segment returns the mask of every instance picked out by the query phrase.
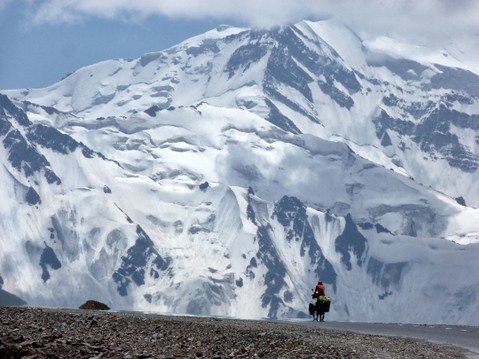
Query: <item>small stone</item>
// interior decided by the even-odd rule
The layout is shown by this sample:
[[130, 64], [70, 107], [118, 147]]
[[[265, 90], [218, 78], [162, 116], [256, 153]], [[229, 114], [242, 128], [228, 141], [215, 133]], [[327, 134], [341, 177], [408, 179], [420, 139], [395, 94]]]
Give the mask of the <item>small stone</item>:
[[20, 336], [14, 339], [13, 340], [14, 343], [20, 343], [25, 341], [25, 338], [22, 336]]

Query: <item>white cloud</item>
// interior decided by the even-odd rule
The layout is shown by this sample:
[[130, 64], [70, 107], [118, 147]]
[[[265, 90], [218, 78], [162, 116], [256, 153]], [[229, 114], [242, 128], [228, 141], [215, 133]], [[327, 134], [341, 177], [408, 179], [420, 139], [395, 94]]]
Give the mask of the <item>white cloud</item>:
[[[350, 26], [364, 38], [387, 34], [423, 44], [446, 44], [452, 42], [459, 42], [473, 46], [479, 45], [479, 1], [471, 0], [318, 0], [140, 0], [26, 0], [31, 11], [33, 24], [56, 23], [79, 21], [87, 17], [131, 19], [136, 20], [151, 16], [159, 15], [174, 18], [204, 19], [210, 18], [225, 22], [233, 21], [255, 26], [267, 26], [298, 21], [305, 18], [312, 19], [319, 18], [329, 15], [334, 16]], [[0, 0], [0, 3], [9, 0]]]

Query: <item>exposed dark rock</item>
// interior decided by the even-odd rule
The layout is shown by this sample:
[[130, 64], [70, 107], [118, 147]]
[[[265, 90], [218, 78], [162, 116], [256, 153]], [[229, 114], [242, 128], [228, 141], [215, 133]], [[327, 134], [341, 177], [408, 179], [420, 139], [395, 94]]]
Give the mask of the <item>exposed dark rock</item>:
[[374, 228], [374, 225], [372, 223], [368, 222], [364, 222], [362, 223], [358, 223], [357, 225], [364, 230], [368, 230]]
[[110, 308], [105, 304], [101, 302], [93, 300], [87, 300], [86, 302], [79, 307], [79, 309], [90, 310], [110, 310]]
[[213, 39], [206, 39], [202, 41], [200, 45], [195, 47], [191, 47], [191, 46], [186, 49], [186, 53], [195, 57], [209, 52], [213, 54], [218, 53], [220, 50], [217, 45], [215, 40]]
[[254, 269], [257, 268], [257, 262], [255, 257], [250, 258], [250, 262], [247, 267], [246, 266], [245, 272], [249, 279], [253, 279], [255, 278]]
[[393, 292], [391, 291], [386, 291], [382, 294], [378, 295], [378, 299], [382, 300], [389, 296], [393, 294]]
[[279, 110], [269, 99], [265, 99], [266, 104], [270, 110], [267, 120], [285, 131], [297, 134], [302, 133], [291, 120], [287, 117], [282, 114]]
[[144, 67], [145, 66], [146, 66], [150, 63], [156, 60], [160, 60], [164, 58], [166, 58], [164, 54], [160, 52], [160, 53], [154, 52], [156, 53], [148, 53], [142, 56], [141, 57], [139, 61], [140, 65]]
[[210, 229], [203, 227], [202, 227], [198, 225], [193, 225], [189, 228], [188, 232], [191, 234], [195, 234], [203, 232], [204, 233], [210, 233], [211, 231]]
[[[8, 153], [8, 159], [12, 166], [19, 171], [23, 171], [27, 177], [31, 176], [37, 172], [43, 172], [45, 177], [49, 183], [61, 184], [61, 179], [51, 170], [49, 162], [42, 153], [40, 153], [37, 147], [39, 146], [50, 149], [58, 153], [65, 154], [69, 154], [81, 146], [83, 155], [88, 158], [94, 157], [94, 152], [68, 135], [61, 132], [54, 128], [40, 124], [32, 124], [28, 119], [24, 111], [17, 107], [5, 95], [0, 95], [0, 135], [4, 135], [3, 144]], [[9, 122], [12, 117], [18, 124], [24, 128], [26, 137]]]
[[[159, 254], [155, 248], [153, 242], [143, 229], [138, 224], [136, 229], [137, 239], [134, 245], [127, 250], [127, 255], [122, 257], [121, 265], [113, 274], [113, 280], [117, 283], [118, 287], [117, 288], [120, 295], [125, 296], [127, 295], [127, 288], [132, 281], [138, 286], [144, 285], [146, 275], [155, 278], [159, 278], [159, 271], [165, 271], [168, 267], [170, 262], [169, 258], [164, 259]], [[147, 273], [148, 268], [149, 272]]]
[[435, 64], [435, 67], [441, 71], [441, 72], [432, 77], [429, 85], [424, 86], [425, 89], [434, 88], [439, 88], [450, 89], [458, 91], [462, 91], [475, 97], [479, 97], [479, 76], [467, 70], [457, 68], [453, 68]]
[[375, 228], [378, 234], [379, 233], [384, 233], [393, 234], [392, 232], [385, 227], [378, 223], [375, 224]]
[[[274, 99], [280, 102], [288, 107], [294, 111], [299, 113], [311, 120], [313, 122], [317, 123], [321, 123], [319, 119], [311, 113], [315, 113], [313, 109], [306, 109], [301, 106], [281, 93], [277, 88], [274, 83], [264, 83], [263, 87], [265, 92], [269, 97], [269, 98]], [[265, 99], [266, 104], [269, 104], [269, 99]]]
[[336, 238], [335, 243], [335, 248], [337, 252], [341, 253], [341, 262], [345, 265], [347, 270], [351, 270], [352, 267], [351, 262], [351, 251], [356, 257], [356, 264], [361, 265], [363, 261], [363, 256], [366, 250], [367, 239], [359, 232], [350, 214], [345, 217], [345, 227], [342, 234]]
[[12, 166], [19, 171], [23, 171], [27, 177], [31, 176], [36, 172], [43, 171], [46, 179], [50, 183], [56, 183], [60, 185], [61, 181], [58, 177], [50, 168], [50, 164], [46, 158], [37, 151], [35, 147], [28, 143], [18, 130], [12, 128], [7, 134], [3, 140], [4, 147], [8, 150], [9, 154], [8, 159]]
[[133, 222], [133, 221], [129, 215], [124, 211], [115, 203], [115, 206], [124, 214], [126, 219], [128, 223], [132, 224]]
[[285, 291], [283, 297], [284, 301], [287, 302], [292, 302], [292, 301], [294, 297], [293, 293], [290, 291]]
[[329, 81], [318, 81], [318, 84], [323, 93], [327, 94], [332, 99], [339, 105], [350, 110], [354, 104], [353, 99], [347, 94], [340, 90], [335, 86], [334, 87], [333, 79], [329, 77]]
[[381, 144], [381, 145], [385, 147], [393, 145], [391, 139], [389, 135], [385, 130], [382, 135]]
[[[225, 71], [228, 72], [230, 78], [235, 74], [237, 70], [241, 68], [243, 72], [247, 70], [252, 64], [257, 62], [266, 55], [268, 51], [268, 47], [264, 44], [258, 42], [250, 43], [242, 46], [235, 50], [228, 61], [226, 65]], [[252, 37], [256, 37], [256, 36], [252, 34]]]
[[47, 266], [54, 270], [58, 270], [62, 266], [55, 253], [54, 250], [45, 243], [45, 247], [42, 252], [39, 263], [42, 269], [42, 275], [41, 277], [45, 283], [50, 277], [50, 274], [48, 270]]
[[257, 238], [259, 247], [256, 255], [257, 257], [267, 269], [264, 280], [267, 288], [261, 297], [263, 307], [265, 308], [269, 306], [268, 317], [271, 318], [277, 318], [277, 313], [283, 301], [279, 296], [280, 292], [286, 285], [285, 281], [286, 269], [284, 265], [281, 261], [278, 253], [270, 236], [270, 226], [259, 226], [257, 233]]
[[461, 196], [460, 197], [456, 197], [455, 199], [457, 203], [463, 206], [467, 206], [466, 203], [465, 199]]
[[415, 126], [413, 122], [393, 118], [387, 114], [387, 112], [382, 109], [378, 116], [376, 116], [373, 120], [376, 127], [376, 133], [378, 138], [382, 139], [387, 129], [392, 130], [402, 135], [412, 135], [415, 128]]
[[[283, 83], [296, 89], [307, 99], [312, 102], [312, 94], [308, 84], [313, 81], [309, 74], [302, 69], [294, 60], [293, 54], [294, 56], [296, 50], [283, 43], [279, 43], [278, 46], [273, 48], [269, 57], [265, 75], [265, 81]], [[283, 40], [288, 40], [287, 35], [280, 31], [276, 34]], [[299, 40], [295, 43], [299, 44]]]
[[[29, 108], [39, 108], [44, 110], [47, 114], [52, 115], [54, 114], [59, 115], [66, 115], [66, 113], [59, 110], [51, 106], [48, 106], [40, 105], [27, 101], [22, 101], [23, 107], [22, 105], [22, 109], [25, 111]], [[71, 73], [66, 76], [73, 74]]]
[[252, 188], [250, 187], [248, 188], [247, 201], [247, 207], [246, 211], [247, 213], [247, 217], [253, 224], [257, 224], [256, 221], [256, 216], [253, 208], [253, 204], [252, 197], [254, 194], [254, 192]]
[[209, 183], [207, 181], [202, 183], [199, 186], [200, 190], [204, 191], [209, 187]]
[[111, 189], [107, 186], [105, 185], [103, 188], [104, 193], [108, 194], [112, 193]]
[[447, 160], [450, 166], [458, 168], [465, 172], [473, 173], [479, 166], [479, 157], [467, 147], [461, 143], [457, 135], [451, 131], [451, 125], [474, 130], [479, 130], [479, 115], [469, 115], [450, 108], [445, 104], [441, 104], [436, 109], [436, 104], [430, 101], [425, 104], [421, 103], [413, 103], [404, 109], [416, 118], [421, 119], [420, 123], [416, 125], [412, 122], [394, 118], [388, 115], [386, 111], [382, 110], [373, 120], [376, 127], [376, 134], [384, 147], [393, 144], [387, 130], [395, 131], [400, 136], [410, 136], [412, 140], [420, 146], [421, 150], [435, 157], [438, 155]]
[[446, 94], [444, 98], [445, 102], [452, 103], [456, 101], [461, 104], [471, 105], [474, 103], [473, 99], [469, 96], [461, 94], [462, 93], [453, 92], [451, 93]]
[[94, 151], [87, 147], [83, 145], [82, 146], [82, 153], [84, 157], [89, 158], [93, 158], [95, 154], [97, 155], [104, 160], [107, 158], [101, 153], [95, 153]]
[[[249, 67], [250, 62], [245, 58], [246, 54], [252, 54], [256, 62], [266, 54], [266, 49], [270, 50], [263, 83], [263, 89], [270, 99], [278, 100], [293, 110], [304, 115], [314, 122], [319, 123], [312, 106], [299, 105], [282, 94], [278, 89], [280, 84], [296, 89], [309, 103], [313, 102], [310, 86], [315, 80], [312, 75], [317, 79], [320, 75], [324, 79], [318, 83], [324, 93], [329, 96], [342, 107], [350, 108], [355, 104], [350, 95], [359, 91], [361, 86], [354, 72], [344, 67], [341, 63], [339, 54], [332, 48], [328, 48], [327, 53], [320, 50], [325, 45], [303, 34], [299, 28], [295, 26], [274, 29], [261, 36], [265, 38], [270, 38], [274, 45], [272, 46], [261, 39], [250, 39], [250, 43], [242, 48], [231, 60], [231, 64], [228, 68], [231, 77], [237, 69]], [[285, 130], [295, 133], [300, 132], [288, 123], [288, 119], [277, 116], [279, 111], [273, 108], [267, 102], [272, 114], [267, 119]], [[312, 50], [308, 45], [307, 47], [302, 39], [307, 37], [318, 46], [319, 51]], [[337, 87], [334, 83], [339, 83], [347, 89], [347, 93]]]
[[[306, 98], [310, 98], [309, 90], [302, 91], [304, 84], [311, 77], [308, 75], [299, 81], [295, 79], [296, 75], [302, 73], [303, 69], [297, 69], [298, 65], [285, 60], [284, 57], [294, 59], [316, 76], [322, 75], [326, 78], [328, 82], [332, 82], [331, 78], [342, 84], [351, 94], [359, 91], [361, 86], [354, 72], [346, 68], [337, 61], [341, 59], [338, 53], [332, 48], [327, 48], [334, 60], [327, 54], [321, 51], [315, 51], [305, 45], [301, 37], [306, 37], [297, 26], [291, 26], [273, 31], [269, 34], [278, 42], [278, 55], [275, 61], [284, 63], [283, 67], [278, 67], [285, 69], [285, 73], [281, 74], [282, 81], [291, 86], [292, 83], [296, 82], [296, 87]], [[323, 44], [315, 42], [320, 50]]]
[[[11, 117], [14, 118], [17, 123], [22, 126], [29, 126], [31, 123], [26, 114], [26, 113], [16, 106], [13, 103], [6, 95], [0, 94], [0, 120], [7, 120], [7, 114], [10, 114]], [[0, 135], [6, 134], [1, 130], [1, 123], [0, 126]]]
[[81, 144], [68, 135], [64, 134], [57, 130], [57, 129], [40, 124], [37, 124], [30, 127], [27, 137], [29, 140], [42, 146], [50, 149], [56, 152], [63, 154], [68, 154], [76, 150]]
[[385, 105], [390, 107], [398, 104], [399, 100], [394, 94], [389, 94], [389, 96], [383, 98], [383, 100], [382, 100]]
[[157, 112], [158, 112], [161, 110], [169, 109], [171, 101], [171, 99], [168, 99], [165, 103], [154, 105], [150, 107], [146, 110], [144, 112], [148, 114], [151, 117], [155, 117]]
[[31, 187], [30, 186], [25, 196], [25, 199], [29, 205], [36, 205], [40, 203], [41, 203], [40, 197], [36, 191]]
[[404, 59], [399, 59], [395, 58], [382, 54], [379, 56], [371, 56], [368, 60], [368, 65], [373, 66], [379, 67], [383, 66], [390, 70], [394, 74], [399, 76], [405, 80], [419, 80], [423, 71], [429, 68], [415, 61]]
[[479, 166], [479, 157], [473, 153], [459, 141], [458, 136], [450, 131], [450, 125], [453, 124], [463, 127], [475, 127], [479, 128], [479, 116], [475, 119], [463, 113], [461, 117], [457, 112], [450, 110], [442, 104], [438, 109], [434, 110], [422, 123], [418, 125], [414, 135], [412, 139], [420, 145], [421, 150], [427, 153], [439, 153], [445, 158], [452, 167], [456, 167], [465, 172], [474, 172]]

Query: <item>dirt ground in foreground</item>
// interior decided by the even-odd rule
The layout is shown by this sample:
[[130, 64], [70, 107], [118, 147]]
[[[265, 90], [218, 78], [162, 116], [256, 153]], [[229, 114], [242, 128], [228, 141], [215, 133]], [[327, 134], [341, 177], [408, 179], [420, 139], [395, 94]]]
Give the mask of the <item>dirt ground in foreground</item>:
[[362, 334], [324, 329], [319, 322], [317, 328], [279, 322], [250, 321], [229, 319], [180, 317], [126, 313], [120, 313], [58, 309], [23, 308], [0, 308], [0, 358], [211, 358], [463, 358], [465, 353], [461, 349], [433, 344], [421, 340]]

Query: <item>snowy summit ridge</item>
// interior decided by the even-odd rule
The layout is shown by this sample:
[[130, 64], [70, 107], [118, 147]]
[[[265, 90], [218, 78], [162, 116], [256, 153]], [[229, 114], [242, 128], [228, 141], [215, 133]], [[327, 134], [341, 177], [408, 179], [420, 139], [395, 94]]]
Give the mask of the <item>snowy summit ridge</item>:
[[291, 26], [266, 30], [244, 29], [222, 26], [163, 51], [146, 54], [137, 59], [104, 61], [78, 70], [47, 88], [4, 91], [0, 98], [0, 177], [5, 188], [0, 205], [0, 272], [2, 288], [36, 305], [77, 306], [87, 298], [96, 298], [115, 308], [252, 318], [304, 317], [312, 286], [321, 278], [333, 300], [331, 318], [360, 321], [387, 321], [479, 324], [479, 282], [471, 274], [479, 271], [479, 180], [479, 77], [475, 69], [445, 53], [391, 51], [391, 39], [367, 43], [343, 24], [330, 20], [317, 22], [303, 21]]

